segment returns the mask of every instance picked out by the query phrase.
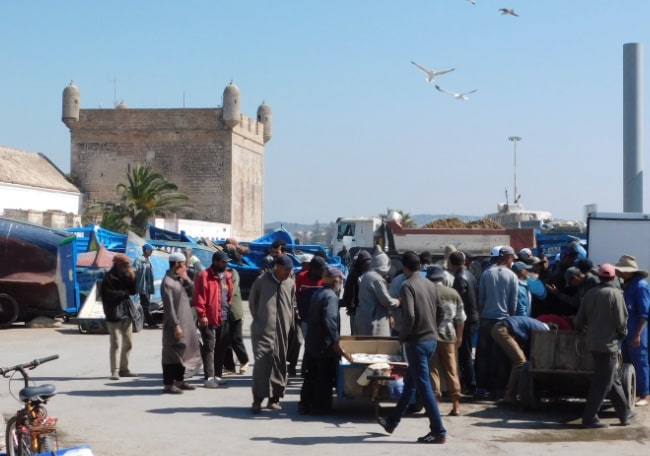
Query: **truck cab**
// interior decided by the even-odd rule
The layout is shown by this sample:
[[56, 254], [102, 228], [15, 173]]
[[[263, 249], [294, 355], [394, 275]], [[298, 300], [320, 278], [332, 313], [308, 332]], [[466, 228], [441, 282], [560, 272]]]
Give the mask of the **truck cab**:
[[332, 240], [333, 254], [337, 254], [341, 250], [344, 244], [352, 254], [360, 249], [371, 249], [378, 245], [384, 246], [384, 232], [382, 219], [378, 217], [343, 217], [336, 220], [336, 233], [334, 239]]

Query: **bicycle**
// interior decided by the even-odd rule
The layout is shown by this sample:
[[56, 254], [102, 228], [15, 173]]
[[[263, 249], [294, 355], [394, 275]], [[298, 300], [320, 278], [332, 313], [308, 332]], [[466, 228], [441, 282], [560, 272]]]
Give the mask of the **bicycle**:
[[6, 432], [5, 436], [7, 456], [21, 456], [34, 455], [44, 452], [53, 452], [58, 450], [58, 443], [56, 431], [57, 419], [49, 416], [44, 406], [50, 398], [56, 395], [56, 389], [54, 385], [48, 384], [30, 386], [30, 378], [25, 370], [31, 370], [42, 364], [59, 358], [58, 354], [35, 360], [28, 363], [0, 369], [0, 375], [11, 380], [17, 373], [21, 374], [24, 381], [24, 387], [18, 392], [18, 399], [23, 403], [23, 407], [17, 411], [15, 415], [9, 418], [6, 424]]

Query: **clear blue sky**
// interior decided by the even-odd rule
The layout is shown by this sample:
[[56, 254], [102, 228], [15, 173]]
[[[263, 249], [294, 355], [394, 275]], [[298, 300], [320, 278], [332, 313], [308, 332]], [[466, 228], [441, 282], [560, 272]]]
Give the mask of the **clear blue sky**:
[[[597, 203], [600, 211], [622, 211], [622, 44], [635, 41], [645, 45], [646, 75], [650, 74], [650, 0], [475, 0], [440, 0], [216, 1], [46, 1], [3, 2], [0, 12], [0, 39], [3, 44], [0, 95], [0, 145], [44, 153], [65, 172], [70, 172], [69, 131], [61, 121], [61, 92], [72, 79], [80, 89], [82, 108], [112, 107], [115, 98], [133, 108], [165, 108], [186, 107], [214, 107], [220, 105], [223, 90], [232, 79], [241, 89], [242, 112], [253, 118], [263, 99], [273, 108], [273, 139], [267, 144], [265, 170], [265, 222], [330, 222], [339, 216], [376, 215], [391, 207], [411, 213], [448, 213], [480, 216], [493, 211], [507, 189], [512, 199], [514, 145], [506, 139], [514, 135], [524, 138], [518, 145], [517, 185], [526, 208], [551, 211], [556, 218], [581, 219], [584, 204]], [[409, 61], [436, 69], [456, 68], [435, 82], [452, 91], [479, 90], [464, 102], [437, 91]], [[645, 212], [650, 210], [650, 174], [645, 184]], [[514, 8], [520, 17], [500, 16], [500, 7]]]

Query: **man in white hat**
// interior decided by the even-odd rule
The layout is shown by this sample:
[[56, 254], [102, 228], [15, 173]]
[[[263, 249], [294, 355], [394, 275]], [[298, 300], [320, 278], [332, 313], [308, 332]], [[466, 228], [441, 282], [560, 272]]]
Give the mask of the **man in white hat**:
[[492, 338], [491, 333], [492, 328], [497, 322], [515, 314], [517, 309], [518, 295], [519, 288], [517, 275], [510, 269], [517, 257], [512, 246], [500, 246], [496, 264], [485, 271], [479, 280], [478, 305], [480, 315], [478, 343], [476, 348], [475, 369], [477, 387], [475, 399], [484, 399], [488, 389], [494, 392], [497, 399], [504, 395], [510, 366], [506, 356]]
[[188, 275], [185, 256], [177, 251], [169, 256], [169, 268], [161, 284], [161, 293], [164, 311], [162, 335], [162, 348], [163, 394], [181, 394], [186, 390], [195, 390], [194, 386], [186, 383], [184, 379], [186, 366], [196, 364], [200, 359], [200, 350], [189, 300], [193, 290], [193, 284]]
[[624, 296], [628, 314], [627, 326], [628, 334], [622, 345], [623, 360], [634, 365], [636, 373], [636, 393], [639, 399], [636, 403], [637, 406], [644, 406], [648, 404], [648, 396], [650, 392], [650, 368], [648, 360], [648, 331], [647, 324], [650, 307], [650, 286], [646, 280], [649, 272], [639, 268], [635, 257], [628, 255], [623, 255], [615, 265], [616, 273], [624, 282]]

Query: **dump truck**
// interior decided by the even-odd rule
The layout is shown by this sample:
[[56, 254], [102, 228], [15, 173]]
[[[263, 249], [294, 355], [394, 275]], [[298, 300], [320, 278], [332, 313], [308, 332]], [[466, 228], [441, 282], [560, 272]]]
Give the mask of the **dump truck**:
[[387, 218], [375, 217], [339, 217], [336, 222], [337, 228], [335, 236], [332, 242], [333, 254], [339, 252], [344, 244], [351, 253], [360, 249], [371, 250], [378, 244], [391, 256], [395, 256], [410, 250], [418, 252], [428, 251], [435, 257], [444, 257], [446, 245], [452, 244], [457, 249], [476, 256], [489, 256], [492, 248], [499, 245], [511, 245], [516, 251], [525, 247], [532, 248], [536, 246], [535, 229], [435, 228], [407, 228], [402, 226], [400, 214], [392, 213]]

